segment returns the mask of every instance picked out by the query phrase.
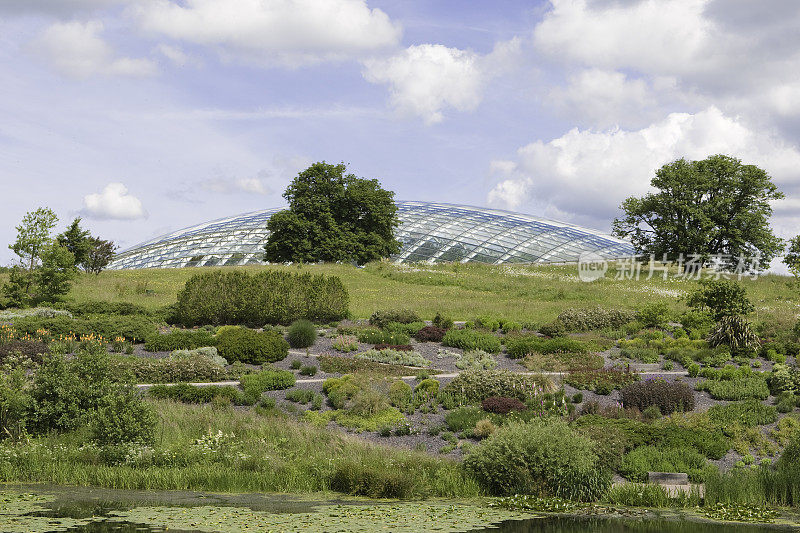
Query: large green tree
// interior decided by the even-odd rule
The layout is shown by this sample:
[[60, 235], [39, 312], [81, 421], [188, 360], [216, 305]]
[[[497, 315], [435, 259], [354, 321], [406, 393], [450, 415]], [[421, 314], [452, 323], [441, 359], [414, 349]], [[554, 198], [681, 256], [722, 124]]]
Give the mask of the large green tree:
[[394, 230], [398, 224], [397, 209], [393, 199], [394, 193], [383, 189], [377, 180], [359, 178], [352, 174], [345, 174], [346, 168], [344, 164], [334, 165], [319, 161], [301, 172], [288, 187], [283, 195], [289, 204], [289, 209], [278, 212], [271, 217], [267, 227], [270, 232], [265, 248], [265, 259], [270, 262], [329, 262], [346, 261], [361, 264], [397, 253], [401, 244], [394, 237]]
[[84, 229], [80, 226], [81, 218], [77, 217], [72, 222], [65, 231], [56, 237], [56, 242], [67, 248], [73, 254], [75, 262], [75, 266], [79, 266], [85, 264], [87, 260], [90, 247], [89, 238], [90, 240], [90, 232]]
[[758, 257], [758, 267], [766, 268], [770, 262], [783, 248], [783, 242], [773, 234], [768, 222], [772, 212], [770, 201], [784, 197], [766, 172], [755, 165], [745, 165], [738, 159], [724, 155], [714, 155], [700, 161], [677, 160], [660, 167], [650, 184], [657, 190], [640, 198], [630, 197], [621, 204], [624, 216], [615, 220], [613, 226], [616, 235], [630, 240], [640, 254], [653, 254], [660, 259], [664, 254], [672, 260], [698, 253], [706, 264], [712, 256], [725, 256], [727, 265], [734, 266], [741, 255], [750, 258]]
[[784, 256], [783, 261], [787, 266], [791, 274], [798, 280], [800, 280], [800, 235], [793, 238], [789, 241], [785, 256]]

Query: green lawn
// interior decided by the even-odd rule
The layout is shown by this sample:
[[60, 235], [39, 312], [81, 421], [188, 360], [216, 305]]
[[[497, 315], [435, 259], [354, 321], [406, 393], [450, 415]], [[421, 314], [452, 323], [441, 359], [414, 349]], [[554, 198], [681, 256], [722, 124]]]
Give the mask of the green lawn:
[[[351, 296], [350, 308], [355, 318], [366, 318], [375, 310], [401, 307], [413, 309], [426, 319], [431, 319], [439, 311], [457, 320], [468, 320], [484, 314], [525, 322], [541, 324], [554, 319], [563, 308], [597, 306], [635, 309], [649, 302], [667, 301], [674, 310], [682, 310], [686, 305], [680, 300], [697, 286], [696, 281], [672, 279], [613, 280], [613, 267], [605, 279], [590, 283], [579, 281], [576, 265], [540, 266], [495, 266], [479, 264], [399, 265], [384, 262], [370, 264], [363, 268], [335, 264], [296, 266], [266, 266], [232, 267], [254, 271], [262, 269], [282, 269], [337, 275], [342, 279]], [[175, 302], [178, 292], [189, 277], [204, 268], [158, 269], [102, 272], [99, 276], [82, 274], [67, 297], [78, 301], [95, 300], [134, 302], [152, 309]], [[792, 322], [800, 311], [800, 289], [792, 287], [788, 276], [766, 275], [756, 280], [742, 280], [757, 310], [751, 317], [755, 320], [771, 317]]]

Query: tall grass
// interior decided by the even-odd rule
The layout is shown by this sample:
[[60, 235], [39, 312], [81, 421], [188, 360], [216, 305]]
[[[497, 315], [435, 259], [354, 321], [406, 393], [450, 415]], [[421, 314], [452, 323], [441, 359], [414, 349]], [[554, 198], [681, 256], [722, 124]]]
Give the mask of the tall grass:
[[717, 503], [800, 507], [800, 465], [783, 466], [779, 465], [778, 468], [763, 466], [753, 469], [738, 468], [725, 473], [712, 474], [705, 480], [705, 505], [713, 505]]
[[[338, 489], [367, 496], [408, 498], [433, 496], [466, 497], [480, 494], [478, 486], [454, 460], [431, 457], [423, 453], [374, 445], [337, 432], [318, 428], [287, 418], [209, 406], [190, 406], [159, 400], [155, 405], [160, 418], [155, 449], [133, 448], [108, 461], [108, 451], [83, 445], [85, 435], [79, 432], [44, 438], [20, 446], [0, 445], [0, 482], [46, 482], [62, 484], [93, 485], [122, 489], [183, 490], [265, 492], [312, 492]], [[354, 459], [359, 463], [359, 470], [352, 469]], [[198, 439], [207, 443], [198, 446]]]

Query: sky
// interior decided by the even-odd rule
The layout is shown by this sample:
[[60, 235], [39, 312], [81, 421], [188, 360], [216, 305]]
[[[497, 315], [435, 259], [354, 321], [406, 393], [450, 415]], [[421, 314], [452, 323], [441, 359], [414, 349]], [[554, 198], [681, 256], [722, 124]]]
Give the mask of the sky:
[[[282, 192], [297, 173], [315, 161], [344, 162], [353, 174], [378, 180], [401, 200], [437, 201], [508, 209], [609, 231], [624, 198], [644, 195], [657, 168], [678, 158], [699, 159], [722, 152], [765, 169], [787, 197], [774, 203], [773, 229], [784, 239], [800, 233], [800, 3], [795, 0], [493, 0], [0, 0], [0, 243], [11, 243], [24, 213], [45, 205], [59, 214], [59, 231], [78, 215], [94, 235], [113, 240], [123, 249], [167, 232], [220, 217], [283, 205]], [[0, 264], [10, 264], [14, 253], [0, 245]]]

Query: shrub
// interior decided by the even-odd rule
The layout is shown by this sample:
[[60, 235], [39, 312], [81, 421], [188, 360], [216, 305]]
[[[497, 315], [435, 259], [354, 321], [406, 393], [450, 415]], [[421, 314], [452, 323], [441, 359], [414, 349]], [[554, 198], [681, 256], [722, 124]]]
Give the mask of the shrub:
[[695, 408], [694, 390], [686, 384], [678, 382], [671, 382], [658, 378], [650, 379], [628, 385], [621, 390], [621, 399], [624, 407], [633, 407], [643, 411], [652, 406], [656, 406], [662, 415], [667, 415], [677, 411], [689, 412]]
[[442, 340], [443, 345], [462, 349], [463, 350], [482, 350], [489, 353], [499, 353], [501, 348], [501, 343], [499, 338], [491, 334], [479, 332], [474, 330], [466, 329], [461, 330], [451, 329], [444, 336]]
[[320, 394], [312, 390], [306, 389], [293, 389], [288, 391], [285, 396], [287, 400], [296, 403], [305, 404], [313, 402]]
[[[474, 350], [472, 351], [467, 351], [462, 354], [451, 352], [445, 352], [445, 354], [454, 356], [456, 360], [455, 365], [457, 369], [464, 370], [472, 369], [475, 370], [489, 370], [493, 369], [497, 366], [497, 362], [493, 356], [481, 350]], [[442, 355], [441, 351], [437, 357]]]
[[221, 356], [230, 362], [239, 361], [250, 364], [259, 365], [283, 360], [288, 354], [288, 344], [279, 333], [272, 331], [257, 332], [246, 328], [232, 328], [224, 331], [217, 336], [217, 348]]
[[452, 318], [442, 316], [438, 311], [432, 322], [432, 326], [442, 329], [447, 330], [452, 328], [454, 324]]
[[316, 366], [310, 365], [305, 365], [300, 369], [299, 374], [305, 376], [313, 376], [317, 374], [318, 369]]
[[426, 367], [431, 365], [431, 362], [418, 353], [413, 351], [401, 351], [389, 349], [377, 350], [372, 349], [358, 354], [354, 357], [361, 359], [365, 359], [376, 362], [390, 364], [418, 367]]
[[193, 275], [179, 293], [175, 313], [178, 321], [187, 326], [210, 324], [238, 324], [250, 327], [259, 327], [265, 324], [288, 324], [299, 318], [325, 323], [347, 317], [349, 296], [339, 277], [279, 271], [264, 271], [252, 274], [239, 270], [218, 270]]
[[633, 372], [628, 368], [623, 369], [611, 367], [597, 370], [579, 370], [570, 372], [564, 379], [565, 382], [578, 389], [594, 391], [604, 395], [609, 394], [615, 389], [619, 389], [637, 381], [641, 378], [637, 372]]
[[229, 378], [225, 368], [205, 357], [187, 358], [164, 358], [160, 359], [135, 357], [113, 357], [109, 363], [110, 369], [114, 375], [121, 378], [127, 376], [139, 383], [207, 382], [219, 381]]
[[509, 423], [502, 427], [466, 456], [464, 465], [491, 495], [529, 494], [589, 501], [599, 498], [610, 486], [611, 477], [610, 472], [598, 468], [598, 458], [594, 451], [594, 443], [588, 438], [576, 433], [561, 419], [535, 419], [525, 423]]
[[254, 404], [264, 391], [283, 390], [292, 387], [295, 383], [295, 377], [293, 373], [289, 371], [270, 369], [265, 369], [257, 373], [244, 375], [240, 380], [240, 385], [246, 398]]
[[67, 316], [56, 316], [52, 318], [32, 317], [17, 319], [13, 321], [14, 327], [17, 331], [31, 335], [35, 335], [38, 330], [46, 330], [52, 337], [81, 336], [88, 336], [92, 335], [110, 339], [121, 337], [129, 341], [141, 341], [156, 333], [156, 327], [152, 318], [139, 315], [124, 316], [114, 315], [103, 315], [99, 316], [71, 318]]
[[172, 352], [169, 357], [174, 360], [181, 359], [193, 360], [199, 358], [204, 358], [221, 367], [225, 367], [228, 363], [226, 359], [219, 355], [216, 347], [211, 346], [209, 347], [203, 347], [190, 350], [176, 350]]
[[750, 398], [754, 398], [762, 400], [766, 399], [770, 394], [765, 378], [759, 375], [755, 374], [749, 377], [744, 377], [732, 380], [720, 380], [708, 379], [701, 382], [696, 385], [697, 390], [703, 390], [708, 391], [712, 398], [719, 400], [744, 400]]
[[679, 472], [688, 473], [691, 482], [702, 483], [710, 473], [716, 471], [716, 467], [708, 463], [705, 457], [693, 448], [684, 446], [667, 448], [650, 446], [642, 446], [630, 452], [623, 457], [619, 471], [626, 479], [636, 482], [647, 482], [649, 471], [666, 472]]
[[392, 376], [402, 376], [407, 374], [408, 370], [406, 367], [388, 364], [374, 362], [370, 360], [328, 355], [320, 355], [318, 359], [322, 372], [331, 373], [347, 374], [354, 373], [369, 373]]
[[409, 343], [410, 339], [409, 335], [402, 333], [394, 333], [374, 328], [364, 328], [358, 332], [358, 340], [363, 343], [376, 344], [405, 345]]
[[134, 389], [129, 388], [122, 392], [107, 395], [101, 398], [96, 410], [90, 417], [90, 437], [92, 441], [102, 446], [112, 446], [133, 443], [145, 445], [152, 445], [154, 440], [157, 417], [153, 409], [149, 404], [145, 403]]
[[426, 401], [437, 396], [439, 391], [440, 383], [436, 380], [431, 378], [427, 378], [420, 381], [414, 389], [413, 393], [414, 397], [417, 401]]
[[380, 310], [376, 311], [370, 316], [369, 321], [370, 324], [379, 328], [385, 328], [390, 322], [395, 322], [403, 324], [407, 324], [420, 321], [420, 319], [416, 312], [406, 309], [399, 309], [395, 310]]
[[753, 311], [754, 307], [747, 297], [745, 288], [740, 284], [731, 280], [711, 280], [705, 279], [700, 281], [700, 288], [690, 294], [687, 302], [689, 306], [700, 311], [708, 311], [716, 322], [725, 317], [740, 315], [745, 315]]
[[332, 348], [338, 351], [347, 353], [357, 351], [359, 347], [357, 338], [352, 336], [340, 335], [336, 337], [332, 343]]
[[501, 321], [491, 316], [483, 315], [485, 316], [480, 316], [475, 319], [474, 323], [477, 328], [485, 329], [494, 332], [499, 330], [501, 326]]
[[411, 403], [412, 397], [412, 389], [409, 384], [401, 380], [396, 380], [390, 386], [389, 393], [390, 404], [404, 411]]
[[76, 316], [99, 315], [140, 315], [149, 317], [153, 314], [143, 306], [126, 302], [113, 302], [98, 300], [89, 300], [78, 302], [65, 302], [57, 304], [57, 307], [65, 310]]
[[563, 323], [558, 320], [552, 322], [544, 325], [539, 328], [539, 332], [543, 335], [553, 338], [557, 337], [561, 337], [566, 336], [567, 330]]
[[665, 326], [669, 320], [669, 309], [666, 303], [662, 302], [658, 302], [645, 305], [636, 313], [636, 319], [646, 327], [655, 328], [661, 328]]
[[415, 322], [407, 323], [391, 322], [382, 328], [391, 333], [399, 333], [411, 336], [413, 336], [421, 329], [426, 326], [424, 322]]
[[337, 462], [330, 480], [330, 489], [341, 493], [372, 498], [386, 498], [399, 499], [408, 498], [424, 489], [416, 485], [415, 477], [407, 475], [405, 468], [388, 468], [354, 459], [346, 459]]
[[775, 364], [767, 378], [770, 391], [775, 395], [785, 392], [797, 392], [800, 388], [800, 371], [796, 368], [791, 368], [784, 364]]
[[588, 352], [588, 348], [585, 343], [578, 340], [564, 337], [554, 338], [544, 338], [531, 335], [509, 338], [506, 342], [507, 350], [510, 357], [515, 358], [521, 358], [532, 353], [548, 354], [565, 353], [584, 353]]
[[203, 330], [173, 330], [165, 334], [156, 333], [147, 337], [145, 341], [144, 350], [151, 352], [169, 351], [180, 350], [190, 350], [203, 347], [216, 345], [216, 340], [210, 332]]
[[514, 411], [523, 411], [527, 408], [524, 403], [517, 398], [513, 398], [494, 396], [485, 399], [481, 402], [481, 406], [484, 411], [500, 414], [506, 414], [513, 410]]
[[413, 347], [410, 345], [402, 345], [380, 344], [376, 344], [373, 349], [379, 351], [389, 349], [396, 351], [412, 351]]
[[626, 310], [612, 309], [605, 309], [598, 307], [592, 308], [579, 308], [568, 309], [562, 312], [558, 316], [557, 321], [563, 325], [567, 331], [584, 331], [608, 329], [619, 329], [625, 324], [634, 319], [634, 313]]
[[315, 326], [309, 321], [304, 319], [300, 319], [293, 322], [289, 327], [287, 333], [287, 339], [291, 348], [306, 348], [313, 345], [317, 337], [317, 332]]
[[742, 316], [722, 316], [711, 331], [708, 341], [711, 346], [716, 346], [725, 345], [730, 347], [732, 352], [737, 353], [754, 353], [758, 351], [759, 345], [759, 338], [752, 330], [749, 324]]
[[293, 359], [290, 364], [290, 368], [294, 370], [300, 370], [303, 365], [302, 366], [302, 361], [298, 359]]
[[538, 396], [545, 392], [550, 392], [555, 388], [549, 377], [519, 374], [506, 370], [469, 370], [461, 373], [443, 388], [442, 393], [450, 395], [465, 403], [478, 403], [489, 397], [495, 396], [512, 397], [524, 401]]
[[434, 326], [425, 326], [418, 331], [415, 336], [416, 340], [423, 342], [441, 342], [446, 332], [446, 330], [442, 328]]
[[697, 377], [700, 371], [700, 365], [696, 363], [693, 363], [689, 365], [687, 369], [689, 377], [693, 377], [691, 378]]
[[476, 438], [481, 439], [487, 438], [495, 432], [498, 428], [488, 419], [482, 419], [477, 422], [474, 427], [473, 434]]
[[716, 405], [711, 407], [708, 411], [709, 418], [714, 422], [726, 427], [736, 424], [740, 424], [747, 427], [770, 424], [776, 421], [778, 417], [776, 409], [774, 406], [765, 405], [759, 401], [754, 399], [750, 399], [744, 401], [722, 405]]

